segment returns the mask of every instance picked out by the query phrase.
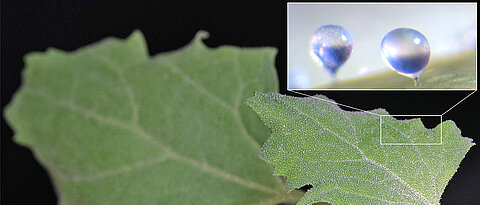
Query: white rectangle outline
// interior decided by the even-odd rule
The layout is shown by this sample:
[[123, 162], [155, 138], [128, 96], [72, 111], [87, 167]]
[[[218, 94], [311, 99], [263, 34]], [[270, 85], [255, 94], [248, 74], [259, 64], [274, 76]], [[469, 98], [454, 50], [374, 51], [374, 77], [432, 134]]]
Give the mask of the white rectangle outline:
[[287, 2], [287, 20], [286, 18], [287, 24], [287, 81], [286, 85], [287, 87], [287, 91], [321, 91], [325, 90], [330, 91], [328, 90], [339, 91], [349, 90], [372, 91], [396, 91], [400, 90], [409, 91], [425, 90], [430, 91], [477, 91], [478, 85], [478, 36], [477, 38], [475, 52], [476, 75], [475, 84], [475, 89], [462, 89], [448, 88], [440, 89], [436, 88], [430, 89], [407, 89], [403, 88], [391, 89], [385, 89], [377, 88], [379, 89], [357, 88], [344, 89], [328, 88], [320, 89], [316, 88], [304, 89], [289, 89], [289, 55], [290, 57], [289, 50], [289, 9], [289, 5], [302, 5], [329, 4], [331, 5], [340, 4], [338, 5], [347, 4], [359, 5], [364, 4], [370, 4], [374, 5], [377, 4], [382, 5], [386, 4], [391, 5], [419, 4], [423, 5], [434, 4], [464, 4], [469, 5], [467, 4], [477, 5], [477, 2], [446, 2], [448, 3], [440, 2], [415, 3], [410, 2], [400, 3], [377, 3], [371, 2], [373, 3], [365, 2], [367, 3], [344, 2], [346, 3], [338, 2], [339, 3], [332, 2], [328, 2], [324, 3], [320, 2]]
[[[409, 145], [413, 146], [418, 145], [443, 145], [443, 115], [379, 115], [380, 135], [380, 145]], [[423, 117], [421, 116], [427, 117], [429, 116], [440, 117], [440, 143], [383, 143], [382, 140], [382, 117], [385, 116], [414, 116]]]

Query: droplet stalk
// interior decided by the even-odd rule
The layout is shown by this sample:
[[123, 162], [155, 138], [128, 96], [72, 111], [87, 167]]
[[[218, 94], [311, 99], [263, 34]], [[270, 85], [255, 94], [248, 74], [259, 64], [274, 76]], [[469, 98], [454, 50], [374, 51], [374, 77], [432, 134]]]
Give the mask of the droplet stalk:
[[414, 79], [415, 83], [415, 87], [420, 87], [421, 86], [420, 81], [418, 77], [415, 77]]

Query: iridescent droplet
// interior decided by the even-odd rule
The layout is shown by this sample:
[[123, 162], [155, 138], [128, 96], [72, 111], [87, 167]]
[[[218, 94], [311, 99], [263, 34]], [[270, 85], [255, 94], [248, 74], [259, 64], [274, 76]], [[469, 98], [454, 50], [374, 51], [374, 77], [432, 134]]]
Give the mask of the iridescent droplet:
[[400, 28], [393, 30], [386, 34], [381, 43], [381, 51], [385, 59], [392, 69], [393, 68], [398, 73], [415, 79], [415, 83], [419, 84], [418, 77], [429, 62], [430, 54], [430, 47], [428, 42], [424, 35], [414, 29], [406, 28]]
[[322, 62], [324, 67], [333, 75], [335, 74], [339, 67], [345, 63], [349, 57], [352, 51], [353, 47], [353, 42], [350, 33], [345, 29], [340, 26], [336, 25], [325, 25], [316, 30], [311, 42], [313, 57], [316, 58]]

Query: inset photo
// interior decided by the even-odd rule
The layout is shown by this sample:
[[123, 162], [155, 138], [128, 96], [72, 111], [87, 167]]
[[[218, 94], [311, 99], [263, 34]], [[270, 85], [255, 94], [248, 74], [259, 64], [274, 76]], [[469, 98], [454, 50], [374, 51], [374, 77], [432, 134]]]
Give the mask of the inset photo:
[[288, 90], [445, 90], [477, 90], [477, 3], [287, 3], [287, 82]]

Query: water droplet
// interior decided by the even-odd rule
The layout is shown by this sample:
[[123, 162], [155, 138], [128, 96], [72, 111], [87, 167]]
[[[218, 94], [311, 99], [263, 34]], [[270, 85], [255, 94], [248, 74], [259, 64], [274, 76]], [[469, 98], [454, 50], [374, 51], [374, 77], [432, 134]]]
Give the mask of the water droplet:
[[418, 77], [429, 62], [430, 54], [430, 47], [428, 42], [424, 35], [414, 29], [406, 28], [399, 28], [394, 30], [393, 30], [386, 34], [381, 43], [381, 51], [384, 58], [391, 68], [392, 68], [398, 73], [415, 79], [415, 85], [419, 87], [419, 82]]
[[353, 47], [353, 41], [350, 34], [347, 30], [340, 26], [336, 25], [325, 25], [316, 30], [312, 38], [311, 45], [313, 55], [312, 56], [315, 60], [319, 60], [323, 65], [330, 73], [333, 76], [341, 65], [345, 63], [349, 57], [352, 51]]

